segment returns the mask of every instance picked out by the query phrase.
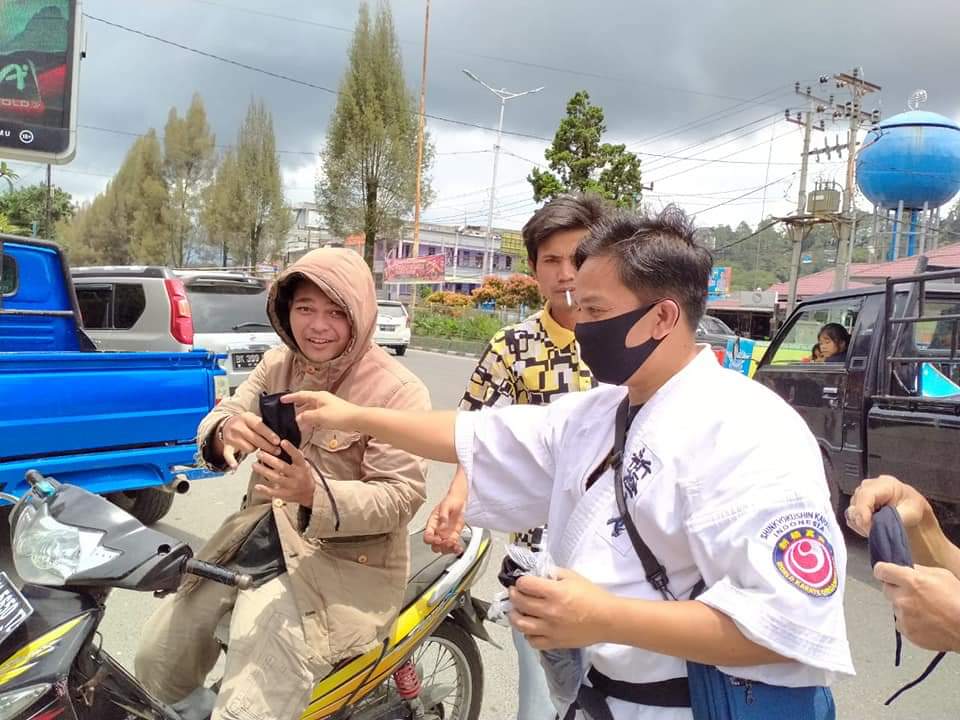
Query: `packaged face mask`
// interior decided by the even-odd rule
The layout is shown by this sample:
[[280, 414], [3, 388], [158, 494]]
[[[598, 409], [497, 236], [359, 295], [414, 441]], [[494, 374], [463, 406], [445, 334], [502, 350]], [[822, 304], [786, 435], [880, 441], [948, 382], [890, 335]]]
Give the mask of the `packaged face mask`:
[[[874, 512], [868, 540], [868, 544], [871, 566], [884, 562], [906, 567], [913, 567], [913, 560], [908, 538], [899, 513], [893, 507], [885, 506]], [[884, 703], [888, 706], [904, 692], [920, 683], [930, 675], [946, 654], [941, 652], [936, 655], [927, 668], [918, 678], [901, 688]], [[900, 632], [895, 630], [895, 666], [899, 666], [901, 661], [902, 641]]]
[[[552, 702], [561, 719], [576, 699], [586, 674], [581, 649], [556, 649], [540, 651], [540, 661], [545, 674]], [[521, 576], [528, 575], [551, 578], [555, 576], [556, 567], [548, 551], [535, 552], [524, 546], [513, 544], [507, 546], [507, 555], [503, 561], [498, 578], [505, 588], [512, 587]], [[488, 611], [488, 620], [508, 625], [508, 617], [511, 607], [506, 590], [495, 597]]]
[[[299, 427], [296, 421], [296, 411], [294, 405], [282, 403], [279, 399], [288, 393], [282, 392], [273, 394], [264, 393], [260, 396], [259, 403], [260, 415], [265, 425], [282, 439], [288, 441], [293, 445], [299, 448], [301, 441], [301, 435]], [[290, 465], [292, 459], [286, 451], [281, 450], [279, 458]]]

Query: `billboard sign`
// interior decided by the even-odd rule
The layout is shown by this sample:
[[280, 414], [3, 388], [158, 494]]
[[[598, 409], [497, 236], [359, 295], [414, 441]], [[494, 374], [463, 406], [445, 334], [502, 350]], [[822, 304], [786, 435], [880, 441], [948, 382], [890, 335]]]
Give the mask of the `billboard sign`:
[[384, 277], [386, 282], [411, 284], [420, 283], [439, 283], [444, 281], [445, 275], [445, 254], [432, 255], [401, 259], [390, 259], [386, 261]]
[[718, 297], [727, 295], [730, 291], [731, 283], [732, 268], [728, 267], [712, 267], [708, 288], [708, 295], [711, 297]]
[[0, 0], [0, 157], [36, 162], [62, 164], [70, 161], [76, 152], [77, 90], [82, 40], [80, 0]]

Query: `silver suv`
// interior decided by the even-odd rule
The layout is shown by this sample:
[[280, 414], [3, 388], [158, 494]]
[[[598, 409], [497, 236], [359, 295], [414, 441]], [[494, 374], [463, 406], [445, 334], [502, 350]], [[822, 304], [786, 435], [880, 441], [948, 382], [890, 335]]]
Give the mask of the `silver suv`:
[[194, 348], [201, 348], [227, 356], [222, 363], [231, 395], [262, 358], [264, 351], [282, 342], [273, 330], [266, 313], [268, 282], [252, 276], [224, 271], [176, 271], [162, 267], [78, 267], [71, 271], [86, 331], [100, 351], [187, 351]]

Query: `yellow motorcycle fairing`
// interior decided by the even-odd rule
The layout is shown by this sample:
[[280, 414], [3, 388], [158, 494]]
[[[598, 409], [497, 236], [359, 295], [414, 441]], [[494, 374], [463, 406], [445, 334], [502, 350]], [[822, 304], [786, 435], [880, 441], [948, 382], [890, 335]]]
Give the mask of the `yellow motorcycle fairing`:
[[[443, 601], [431, 608], [430, 599], [434, 591], [442, 581], [442, 577], [425, 591], [416, 601], [405, 608], [397, 618], [386, 641], [381, 645], [356, 658], [318, 683], [311, 696], [311, 702], [301, 715], [301, 720], [323, 720], [349, 704], [355, 704], [385, 681], [405, 660], [416, 647], [439, 626], [457, 603], [463, 589], [471, 585], [485, 563], [477, 562], [463, 577]], [[479, 555], [481, 558], [488, 549], [489, 538], [483, 540]]]
[[29, 671], [39, 664], [43, 658], [55, 651], [65, 636], [77, 629], [89, 615], [85, 614], [71, 619], [47, 632], [23, 646], [0, 664], [0, 687]]

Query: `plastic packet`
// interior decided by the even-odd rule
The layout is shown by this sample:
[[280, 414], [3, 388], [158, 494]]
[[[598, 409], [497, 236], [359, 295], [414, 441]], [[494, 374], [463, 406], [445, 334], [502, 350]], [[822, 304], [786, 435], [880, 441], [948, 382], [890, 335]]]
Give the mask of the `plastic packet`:
[[[552, 702], [560, 717], [564, 716], [570, 705], [575, 701], [585, 674], [582, 651], [576, 648], [540, 651], [540, 662], [544, 670]], [[528, 574], [534, 576], [551, 578], [555, 577], [556, 566], [547, 550], [535, 552], [528, 547], [512, 544], [507, 546], [507, 556], [502, 564], [499, 576], [500, 582], [506, 587], [512, 586], [520, 576]], [[508, 615], [512, 607], [505, 591], [496, 595], [488, 611], [488, 620], [508, 626]]]

